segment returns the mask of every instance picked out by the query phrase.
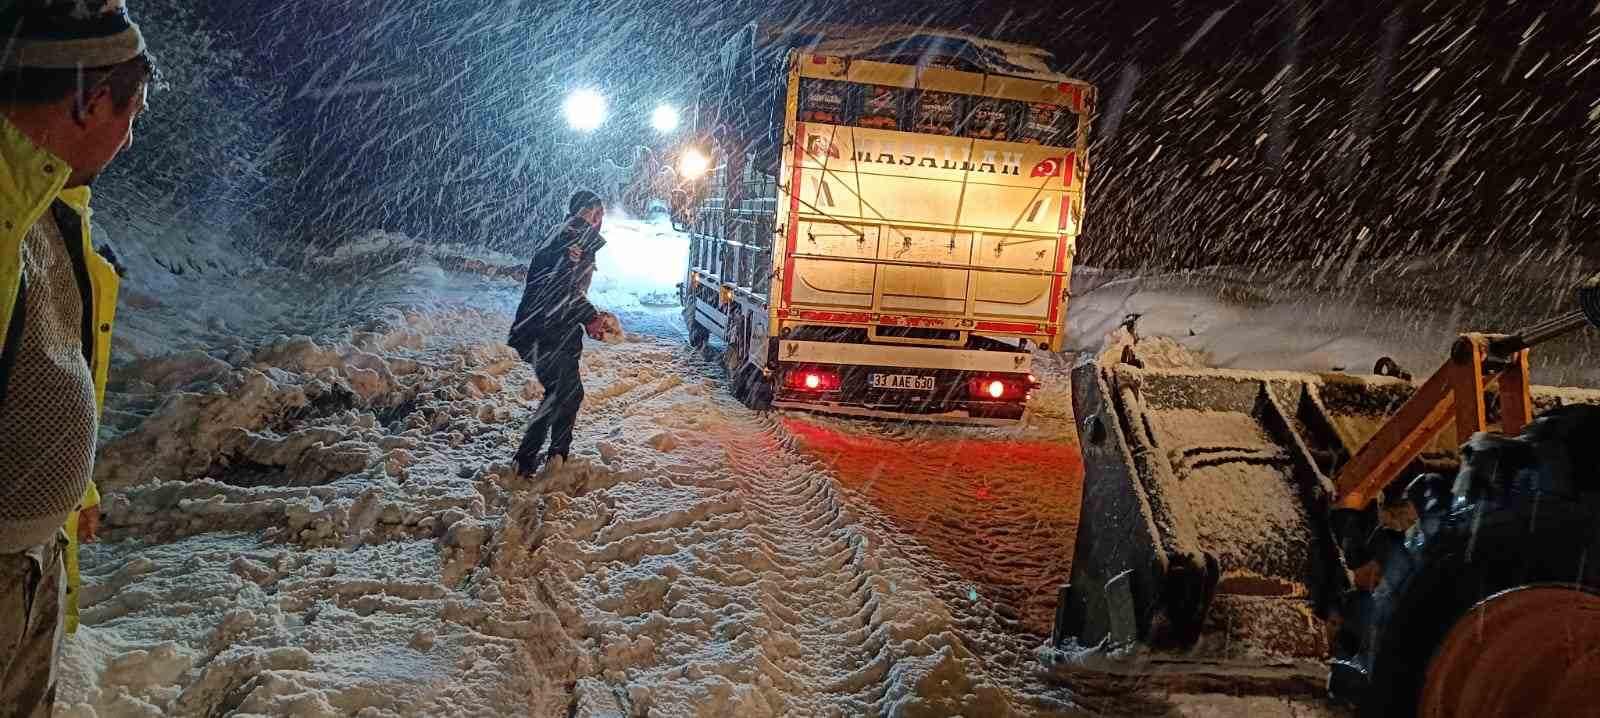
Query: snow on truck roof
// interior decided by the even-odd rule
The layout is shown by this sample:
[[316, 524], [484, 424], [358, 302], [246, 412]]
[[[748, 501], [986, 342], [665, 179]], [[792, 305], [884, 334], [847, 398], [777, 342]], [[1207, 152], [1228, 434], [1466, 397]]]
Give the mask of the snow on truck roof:
[[1053, 82], [1083, 82], [1050, 69], [1053, 55], [1043, 48], [985, 38], [963, 32], [902, 25], [872, 27], [817, 25], [801, 30], [782, 28], [748, 28], [747, 32], [753, 30], [760, 45], [772, 49], [797, 48], [815, 54], [894, 62], [936, 63], [970, 71], [1014, 76]]

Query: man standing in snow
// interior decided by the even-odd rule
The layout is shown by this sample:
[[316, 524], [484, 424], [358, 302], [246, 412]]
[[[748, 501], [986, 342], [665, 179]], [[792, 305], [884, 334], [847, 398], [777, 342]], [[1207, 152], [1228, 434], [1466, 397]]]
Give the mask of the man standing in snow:
[[103, 400], [118, 279], [113, 267], [92, 249], [89, 218], [89, 185], [132, 140], [132, 123], [144, 111], [146, 94], [155, 72], [138, 27], [131, 22], [121, 0], [13, 0], [0, 9], [0, 29], [7, 38], [0, 56], [0, 714], [45, 717], [53, 711], [62, 631], [74, 628], [76, 573], [75, 539], [92, 540], [98, 517], [98, 497], [91, 480], [98, 416]]
[[596, 254], [606, 243], [599, 233], [606, 208], [599, 196], [589, 190], [579, 190], [570, 197], [567, 219], [551, 231], [536, 249], [526, 276], [524, 291], [507, 340], [525, 361], [531, 362], [545, 392], [514, 458], [514, 471], [519, 475], [531, 475], [541, 464], [541, 452], [548, 436], [550, 444], [544, 460], [569, 457], [576, 417], [584, 396], [579, 367], [584, 332], [597, 339], [617, 323], [614, 316], [596, 310], [586, 297], [595, 266]]

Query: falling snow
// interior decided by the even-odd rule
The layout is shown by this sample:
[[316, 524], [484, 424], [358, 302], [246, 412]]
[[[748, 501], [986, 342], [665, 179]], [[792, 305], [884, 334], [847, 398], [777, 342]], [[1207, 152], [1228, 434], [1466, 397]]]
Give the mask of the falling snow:
[[[143, 0], [132, 7], [166, 73], [131, 151], [96, 187], [96, 237], [125, 273], [97, 478], [105, 495], [105, 539], [84, 551], [83, 628], [68, 641], [60, 701], [68, 716], [237, 715], [1340, 715], [1310, 689], [1055, 674], [1041, 667], [1057, 589], [1069, 574], [1083, 480], [1067, 376], [1073, 363], [1137, 332], [1171, 360], [1233, 367], [1365, 372], [1380, 355], [1425, 375], [1460, 330], [1509, 330], [1567, 308], [1573, 283], [1600, 267], [1600, 34], [1591, 3], [1171, 2], [1134, 11], [1122, 2], [916, 4], [700, 2], [391, 2], [213, 3]], [[672, 173], [663, 158], [700, 128], [689, 110], [718, 46], [751, 21], [797, 34], [837, 26], [941, 27], [985, 38], [996, 70], [1065, 73], [1099, 86], [1083, 233], [1078, 239], [1067, 353], [1035, 357], [1042, 385], [1022, 425], [1000, 429], [888, 424], [749, 410], [731, 398], [717, 363], [687, 348], [677, 305], [688, 245], [651, 203], [649, 184]], [[514, 478], [507, 462], [542, 388], [503, 342], [533, 240], [558, 218], [576, 185], [617, 196], [590, 298], [619, 315], [628, 333], [585, 347], [586, 397], [574, 459], [531, 480]], [[1592, 336], [1541, 347], [1534, 374], [1543, 383], [1600, 386]], [[588, 133], [568, 128], [568, 114], [594, 111], [602, 99], [606, 118]], [[652, 126], [663, 105], [686, 113], [672, 132]], [[576, 89], [597, 93], [576, 111], [567, 102]], [[1232, 515], [1238, 533], [1262, 527]]]

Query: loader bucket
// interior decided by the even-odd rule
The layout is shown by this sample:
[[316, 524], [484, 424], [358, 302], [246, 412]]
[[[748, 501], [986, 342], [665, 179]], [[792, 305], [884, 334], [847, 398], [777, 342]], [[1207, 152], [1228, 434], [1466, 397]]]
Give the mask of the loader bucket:
[[[1325, 624], [1352, 580], [1329, 520], [1336, 471], [1416, 389], [1413, 383], [1389, 377], [1206, 369], [1157, 369], [1104, 360], [1073, 369], [1073, 399], [1085, 472], [1082, 509], [1070, 579], [1058, 597], [1052, 658], [1080, 668], [1111, 671], [1170, 672], [1306, 679], [1325, 677], [1329, 630]], [[1447, 429], [1408, 470], [1454, 471], [1455, 449], [1464, 439]], [[1535, 404], [1542, 409], [1574, 401], [1600, 401], [1600, 392], [1533, 388]]]

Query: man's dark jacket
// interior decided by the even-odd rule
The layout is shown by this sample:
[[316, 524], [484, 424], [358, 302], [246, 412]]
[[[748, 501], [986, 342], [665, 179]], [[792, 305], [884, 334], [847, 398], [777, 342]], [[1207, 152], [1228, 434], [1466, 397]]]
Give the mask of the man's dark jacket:
[[[507, 343], [525, 358], [531, 358], [536, 347], [547, 337], [552, 344], [563, 334], [593, 320], [599, 313], [585, 297], [595, 268], [596, 253], [605, 243], [596, 228], [580, 217], [573, 215], [547, 235], [536, 249], [526, 276], [524, 291], [510, 331]], [[571, 258], [575, 248], [577, 261]]]

